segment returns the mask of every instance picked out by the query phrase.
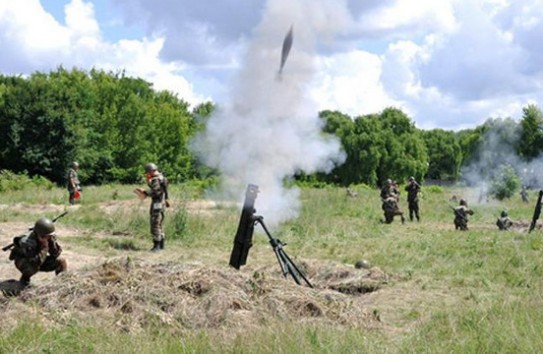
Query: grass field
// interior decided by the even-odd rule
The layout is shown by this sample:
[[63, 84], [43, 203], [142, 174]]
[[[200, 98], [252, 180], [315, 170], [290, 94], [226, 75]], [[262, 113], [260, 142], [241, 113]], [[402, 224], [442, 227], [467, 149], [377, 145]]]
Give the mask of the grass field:
[[[347, 197], [345, 188], [302, 189], [302, 209], [299, 216], [273, 230], [273, 234], [284, 242], [289, 255], [306, 269], [315, 289], [297, 285], [290, 279], [282, 279], [274, 254], [264, 234], [257, 232], [246, 266], [239, 271], [229, 268], [228, 261], [239, 218], [239, 208], [235, 205], [207, 200], [188, 186], [172, 186], [173, 208], [168, 209], [166, 223], [167, 249], [160, 253], [149, 253], [151, 242], [148, 234], [147, 201], [140, 203], [131, 192], [133, 186], [86, 187], [80, 205], [70, 208], [67, 216], [58, 222], [58, 235], [70, 267], [69, 274], [55, 278], [52, 274], [39, 274], [32, 288], [18, 297], [0, 297], [1, 322], [0, 353], [60, 352], [107, 353], [293, 353], [306, 352], [329, 353], [543, 353], [542, 229], [528, 234], [525, 226], [501, 233], [494, 224], [501, 210], [507, 209], [513, 221], [530, 222], [536, 193], [531, 194], [532, 204], [523, 204], [518, 196], [501, 202], [493, 200], [477, 205], [476, 191], [459, 188], [422, 187], [421, 222], [382, 224], [379, 191], [360, 187], [356, 198]], [[7, 244], [40, 216], [53, 217], [64, 210], [67, 197], [63, 189], [41, 190], [36, 188], [0, 194], [0, 241]], [[454, 231], [450, 198], [454, 195], [466, 197], [474, 212], [467, 232]], [[372, 278], [379, 284], [372, 290], [349, 293], [332, 291], [331, 282], [350, 277]], [[0, 280], [19, 276], [5, 253], [0, 265]], [[133, 259], [136, 271], [119, 270], [103, 273], [112, 260], [128, 265]], [[130, 299], [132, 308], [118, 316], [112, 297]], [[361, 259], [367, 259], [373, 267], [368, 273], [357, 273], [352, 264]], [[216, 314], [221, 294], [238, 307]], [[200, 316], [207, 316], [205, 322], [191, 316], [192, 305]], [[181, 300], [179, 288], [192, 293]], [[183, 280], [192, 276], [190, 292]], [[399, 206], [406, 208], [405, 192]], [[177, 281], [183, 286], [167, 287]], [[84, 307], [78, 299], [88, 299]], [[89, 283], [99, 274], [99, 281]]]

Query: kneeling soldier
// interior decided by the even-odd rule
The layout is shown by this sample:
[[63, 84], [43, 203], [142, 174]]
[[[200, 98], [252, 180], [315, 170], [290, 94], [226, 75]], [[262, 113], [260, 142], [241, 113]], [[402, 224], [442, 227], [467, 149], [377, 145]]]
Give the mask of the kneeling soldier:
[[55, 230], [54, 224], [50, 219], [44, 218], [40, 218], [35, 224], [33, 229], [29, 234], [20, 236], [14, 238], [14, 247], [10, 254], [9, 259], [14, 261], [16, 267], [22, 274], [20, 279], [21, 285], [25, 286], [29, 285], [31, 277], [39, 271], [49, 272], [54, 271], [57, 275], [67, 269], [67, 262], [62, 258], [58, 258], [63, 250], [56, 241], [56, 237], [52, 234]]

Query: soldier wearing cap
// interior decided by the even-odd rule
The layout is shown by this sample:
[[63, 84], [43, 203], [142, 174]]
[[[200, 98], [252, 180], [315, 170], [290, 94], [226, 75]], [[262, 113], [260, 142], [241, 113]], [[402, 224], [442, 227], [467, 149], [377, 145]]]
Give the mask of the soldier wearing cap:
[[47, 218], [39, 218], [30, 233], [23, 235], [14, 238], [14, 246], [10, 254], [9, 259], [14, 261], [15, 266], [22, 274], [20, 281], [21, 285], [26, 286], [30, 284], [31, 277], [39, 271], [49, 272], [54, 271], [58, 274], [67, 270], [67, 263], [65, 259], [59, 257], [62, 251], [61, 247], [57, 242], [54, 234], [55, 228], [54, 222]]
[[158, 171], [157, 166], [153, 163], [148, 163], [145, 167], [146, 177], [149, 189], [145, 190], [141, 188], [136, 188], [135, 192], [144, 198], [147, 197], [151, 197], [150, 216], [150, 220], [151, 232], [153, 240], [153, 248], [150, 250], [154, 252], [164, 249], [164, 245], [165, 237], [162, 225], [164, 218], [164, 212], [165, 208], [170, 206], [168, 198], [168, 180]]

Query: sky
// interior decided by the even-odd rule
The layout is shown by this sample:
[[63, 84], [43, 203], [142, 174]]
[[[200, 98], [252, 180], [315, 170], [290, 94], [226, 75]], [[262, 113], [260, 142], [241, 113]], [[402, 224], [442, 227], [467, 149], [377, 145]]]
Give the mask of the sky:
[[[391, 106], [403, 109], [420, 129], [440, 128], [454, 130], [475, 127], [489, 118], [522, 118], [522, 108], [530, 104], [543, 105], [543, 0], [312, 0], [309, 12], [306, 0], [290, 0], [287, 8], [283, 0], [152, 0], [0, 0], [0, 73], [7, 75], [28, 75], [36, 71], [47, 72], [58, 68], [103, 69], [146, 79], [156, 90], [170, 90], [193, 106], [210, 100], [219, 105], [231, 103], [236, 77], [247, 64], [248, 50], [277, 53], [277, 66], [271, 61], [269, 71], [277, 73], [283, 39], [291, 24], [294, 32], [293, 45], [282, 75], [295, 78], [303, 68], [291, 63], [306, 63], [312, 67], [310, 79], [304, 81], [304, 91], [316, 103], [315, 110], [336, 110], [354, 117], [379, 112]], [[271, 18], [282, 19], [265, 38], [259, 35], [259, 28]], [[309, 52], [299, 45], [309, 39], [314, 49]]]

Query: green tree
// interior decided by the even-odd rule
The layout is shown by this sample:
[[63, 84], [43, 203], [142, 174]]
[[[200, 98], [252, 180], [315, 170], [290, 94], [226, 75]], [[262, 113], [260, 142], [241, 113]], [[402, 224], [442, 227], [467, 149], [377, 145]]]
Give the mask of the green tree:
[[427, 131], [423, 131], [423, 136], [428, 153], [429, 163], [428, 168], [427, 177], [431, 179], [450, 180], [455, 180], [459, 178], [462, 159], [462, 152], [457, 135], [453, 132], [440, 129], [435, 129]]
[[543, 112], [535, 105], [531, 104], [524, 108], [523, 109], [523, 117], [520, 122], [520, 137], [518, 147], [518, 152], [525, 160], [529, 161], [539, 156], [543, 148]]
[[501, 200], [512, 197], [518, 190], [520, 186], [520, 179], [511, 165], [507, 164], [504, 164], [499, 167], [498, 171], [492, 179], [490, 188], [489, 193], [497, 199]]

